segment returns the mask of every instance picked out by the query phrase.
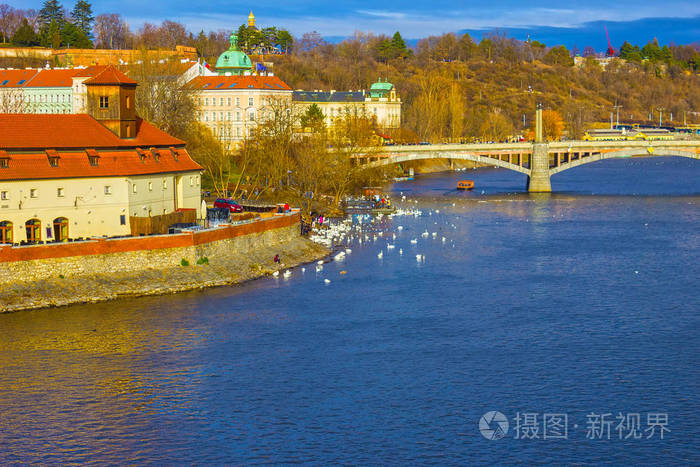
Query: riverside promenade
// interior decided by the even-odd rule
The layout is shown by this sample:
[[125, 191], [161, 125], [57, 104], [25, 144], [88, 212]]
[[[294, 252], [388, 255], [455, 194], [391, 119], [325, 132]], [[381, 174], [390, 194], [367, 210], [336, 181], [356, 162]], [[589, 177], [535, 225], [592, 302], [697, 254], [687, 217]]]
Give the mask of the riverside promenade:
[[[4, 312], [110, 300], [125, 296], [158, 295], [214, 286], [233, 284], [270, 274], [281, 269], [316, 260], [327, 255], [329, 250], [300, 235], [300, 215], [296, 212], [239, 224], [177, 234], [92, 240], [81, 242], [0, 248], [0, 312]], [[274, 264], [273, 259], [277, 253], [283, 259], [282, 264]]]

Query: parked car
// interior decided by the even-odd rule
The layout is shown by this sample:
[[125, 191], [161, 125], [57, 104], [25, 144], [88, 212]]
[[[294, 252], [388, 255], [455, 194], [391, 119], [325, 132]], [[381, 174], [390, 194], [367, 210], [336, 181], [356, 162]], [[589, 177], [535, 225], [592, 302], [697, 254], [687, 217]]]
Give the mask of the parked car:
[[238, 213], [243, 212], [242, 206], [232, 199], [222, 198], [218, 198], [214, 203], [214, 208], [228, 208], [230, 212], [234, 213]]

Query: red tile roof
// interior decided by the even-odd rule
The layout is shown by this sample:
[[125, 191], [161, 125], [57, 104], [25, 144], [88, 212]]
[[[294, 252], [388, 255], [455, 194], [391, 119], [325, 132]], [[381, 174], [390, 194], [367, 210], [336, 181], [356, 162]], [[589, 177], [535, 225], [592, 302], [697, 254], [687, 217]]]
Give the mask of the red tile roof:
[[85, 85], [111, 85], [115, 84], [120, 85], [137, 85], [137, 82], [131, 79], [113, 66], [106, 66], [103, 70], [84, 82]]
[[234, 89], [259, 89], [271, 91], [291, 90], [291, 88], [277, 76], [201, 76], [193, 79], [187, 84], [198, 90], [203, 90], [210, 91], [214, 90], [223, 91]]
[[171, 136], [138, 117], [136, 138], [126, 139], [121, 139], [90, 116], [86, 114], [0, 114], [0, 149], [10, 150], [31, 149], [44, 149], [49, 148], [60, 149], [109, 148], [119, 148], [143, 146], [183, 146], [185, 142]]
[[22, 87], [35, 76], [36, 76], [39, 70], [33, 69], [20, 70], [0, 69], [0, 89], [13, 87]]
[[174, 157], [170, 150], [159, 150], [160, 157], [154, 158], [150, 151], [146, 151], [147, 156], [143, 161], [135, 149], [98, 151], [99, 160], [96, 166], [91, 164], [86, 151], [59, 152], [59, 161], [57, 167], [52, 167], [45, 152], [13, 154], [9, 155], [10, 159], [8, 168], [0, 168], [0, 181], [75, 178], [110, 177], [196, 171], [201, 170], [201, 166], [192, 160], [184, 148], [174, 148], [178, 157]]
[[[121, 139], [87, 114], [0, 114], [0, 156], [10, 159], [8, 168], [0, 168], [0, 180], [67, 178], [121, 176], [202, 170], [201, 166], [192, 160], [184, 148], [184, 142], [167, 134], [141, 119], [137, 119], [137, 137], [130, 139]], [[96, 155], [100, 157], [97, 166], [90, 165], [88, 156]], [[48, 156], [59, 157], [58, 167], [51, 167]], [[152, 147], [160, 157], [154, 157]], [[146, 154], [143, 160], [139, 153]]]
[[46, 69], [44, 70], [40, 70], [29, 82], [25, 84], [25, 87], [66, 87], [70, 88], [72, 85], [72, 77], [80, 70], [72, 69]]

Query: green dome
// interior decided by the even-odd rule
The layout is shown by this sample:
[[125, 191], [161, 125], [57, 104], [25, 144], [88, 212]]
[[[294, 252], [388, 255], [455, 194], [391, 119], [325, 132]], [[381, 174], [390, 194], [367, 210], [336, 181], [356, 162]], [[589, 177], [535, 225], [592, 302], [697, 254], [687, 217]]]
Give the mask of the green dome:
[[216, 69], [219, 75], [223, 75], [227, 73], [234, 75], [241, 75], [245, 71], [250, 71], [252, 68], [252, 63], [249, 57], [239, 49], [237, 35], [231, 33], [230, 40], [231, 45], [228, 50], [220, 55], [216, 63]]
[[382, 82], [380, 77], [377, 82], [373, 83], [370, 88], [370, 97], [384, 97], [393, 89], [393, 85], [387, 81]]

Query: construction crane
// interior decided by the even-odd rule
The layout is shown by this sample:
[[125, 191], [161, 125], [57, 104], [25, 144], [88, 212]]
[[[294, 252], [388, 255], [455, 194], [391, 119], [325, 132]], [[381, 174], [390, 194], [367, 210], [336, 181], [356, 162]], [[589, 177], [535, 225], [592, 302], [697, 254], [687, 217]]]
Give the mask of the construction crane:
[[611, 45], [611, 44], [608, 32], [606, 26], [604, 26], [608, 43], [608, 48], [606, 54], [606, 55], [610, 57], [614, 56], [615, 51], [614, 50]]

